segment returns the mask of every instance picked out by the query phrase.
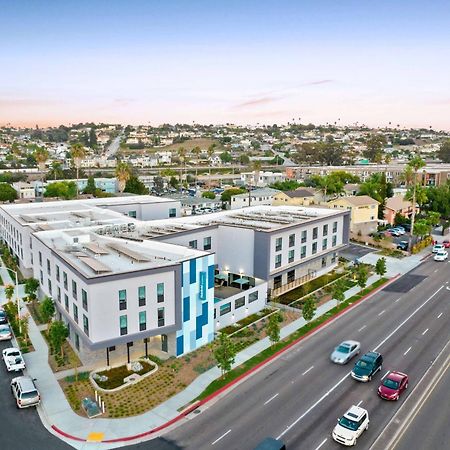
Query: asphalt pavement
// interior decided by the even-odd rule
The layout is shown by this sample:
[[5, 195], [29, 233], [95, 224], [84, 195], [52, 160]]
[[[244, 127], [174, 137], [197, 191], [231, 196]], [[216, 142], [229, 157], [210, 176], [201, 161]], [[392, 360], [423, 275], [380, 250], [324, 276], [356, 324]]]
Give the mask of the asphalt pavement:
[[340, 252], [340, 256], [341, 256], [350, 261], [354, 261], [354, 260], [362, 257], [370, 253], [378, 251], [378, 249], [358, 244], [351, 243]]
[[[429, 260], [391, 285], [374, 295], [309, 338], [303, 341], [243, 382], [226, 395], [192, 413], [178, 426], [163, 436], [172, 443], [186, 449], [252, 449], [267, 436], [279, 437], [284, 440], [288, 449], [319, 449], [340, 448], [331, 438], [331, 432], [338, 418], [353, 404], [362, 406], [369, 411], [370, 427], [358, 440], [358, 448], [368, 448], [391, 419], [398, 407], [409, 394], [409, 388], [399, 402], [386, 402], [375, 394], [381, 378], [389, 370], [400, 370], [410, 375], [410, 387], [419, 380], [449, 339], [450, 319], [450, 308], [448, 284], [450, 266]], [[384, 356], [383, 370], [369, 383], [359, 383], [349, 377], [353, 363], [343, 366], [333, 365], [329, 359], [329, 354], [335, 346], [347, 338], [361, 341], [362, 351], [379, 350]]]

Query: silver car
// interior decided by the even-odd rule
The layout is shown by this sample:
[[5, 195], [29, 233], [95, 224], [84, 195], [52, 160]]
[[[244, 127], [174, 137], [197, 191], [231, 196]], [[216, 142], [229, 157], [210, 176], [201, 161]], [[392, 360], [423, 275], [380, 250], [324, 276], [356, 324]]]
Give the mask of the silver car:
[[337, 364], [345, 364], [349, 362], [353, 357], [360, 353], [360, 343], [356, 341], [348, 340], [347, 341], [343, 341], [340, 345], [335, 348], [330, 357], [331, 361]]

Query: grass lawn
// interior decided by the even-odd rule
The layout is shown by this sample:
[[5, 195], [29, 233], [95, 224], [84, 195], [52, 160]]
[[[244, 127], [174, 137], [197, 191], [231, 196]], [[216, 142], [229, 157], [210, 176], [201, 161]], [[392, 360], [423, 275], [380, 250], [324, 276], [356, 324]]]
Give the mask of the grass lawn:
[[131, 370], [128, 370], [126, 365], [121, 366], [117, 367], [96, 373], [101, 376], [106, 376], [108, 379], [105, 381], [95, 380], [98, 386], [104, 389], [113, 389], [118, 387], [124, 384], [124, 378], [125, 378], [136, 373], [140, 375], [143, 375], [147, 373], [155, 367], [154, 365], [141, 360], [139, 361], [143, 368], [141, 371], [135, 372]]
[[35, 300], [27, 304], [27, 307], [36, 324], [40, 325], [45, 323], [42, 318], [40, 313], [39, 306], [40, 305], [39, 301]]
[[257, 313], [252, 314], [237, 322], [233, 325], [228, 326], [221, 329], [219, 331], [228, 335], [233, 333], [249, 325], [274, 312], [275, 310], [271, 308], [266, 308]]

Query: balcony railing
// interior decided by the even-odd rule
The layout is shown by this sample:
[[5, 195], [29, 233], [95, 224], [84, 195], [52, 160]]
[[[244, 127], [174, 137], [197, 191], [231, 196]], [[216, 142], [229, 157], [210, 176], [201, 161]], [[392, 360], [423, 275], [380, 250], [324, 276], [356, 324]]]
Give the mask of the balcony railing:
[[293, 281], [280, 286], [271, 290], [271, 297], [273, 298], [278, 296], [295, 288], [307, 282], [316, 277], [316, 271], [311, 271], [311, 272], [301, 277], [296, 279]]

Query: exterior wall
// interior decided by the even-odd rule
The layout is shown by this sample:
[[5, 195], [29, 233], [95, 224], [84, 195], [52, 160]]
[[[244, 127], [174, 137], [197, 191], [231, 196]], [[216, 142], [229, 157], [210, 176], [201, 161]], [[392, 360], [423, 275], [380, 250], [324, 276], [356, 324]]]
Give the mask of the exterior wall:
[[294, 197], [292, 198], [287, 195], [283, 193], [284, 194], [277, 194], [273, 199], [272, 206], [309, 206], [314, 204], [314, 196], [308, 197]]
[[162, 236], [158, 238], [154, 238], [154, 240], [167, 243], [188, 247], [190, 242], [195, 241], [197, 242], [197, 248], [200, 250], [205, 250], [205, 238], [211, 238], [211, 247], [208, 251], [213, 253], [217, 253], [218, 249], [218, 228], [215, 226], [211, 226], [213, 227], [195, 229], [191, 231], [181, 233], [177, 233], [172, 235]]
[[[231, 198], [231, 210], [247, 207], [249, 206], [249, 199], [248, 195], [236, 195]], [[265, 205], [269, 206], [272, 205], [273, 196], [265, 195], [267, 196], [261, 195], [252, 195], [251, 197], [250, 206], [256, 206]]]
[[129, 212], [134, 212], [136, 215], [136, 219], [144, 221], [163, 219], [169, 218], [169, 209], [175, 209], [175, 217], [180, 217], [181, 205], [179, 201], [166, 201], [168, 202], [149, 203], [107, 204], [107, 206], [101, 206], [107, 209], [131, 216]]
[[334, 208], [345, 209], [350, 210], [351, 216], [351, 222], [350, 227], [351, 231], [356, 233], [359, 231], [368, 230], [372, 230], [374, 226], [376, 228], [372, 231], [376, 231], [377, 226], [378, 222], [378, 204], [369, 204], [362, 206], [354, 206], [348, 202], [345, 198], [341, 198], [333, 201], [328, 204]]

